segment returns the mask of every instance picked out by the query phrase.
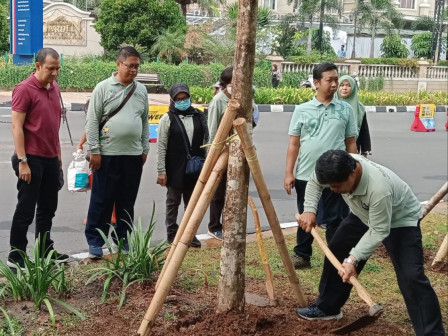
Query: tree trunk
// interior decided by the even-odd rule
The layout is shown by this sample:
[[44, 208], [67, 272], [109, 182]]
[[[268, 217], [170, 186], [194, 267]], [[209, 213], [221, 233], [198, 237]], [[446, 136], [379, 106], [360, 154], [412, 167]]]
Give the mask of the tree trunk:
[[181, 2], [181, 9], [184, 17], [186, 18], [187, 10], [187, 3], [185, 2]]
[[374, 58], [374, 49], [375, 45], [376, 31], [376, 26], [373, 26], [372, 28], [371, 35], [371, 39], [370, 54], [370, 58]]
[[[240, 312], [244, 311], [245, 269], [245, 257], [248, 189], [249, 179], [249, 171], [244, 153], [238, 140], [230, 142], [229, 151], [229, 160], [227, 178], [226, 198], [223, 216], [223, 244], [221, 252], [220, 277], [218, 292], [218, 312], [225, 312], [233, 310]], [[239, 116], [244, 117], [251, 126], [253, 108], [252, 99], [252, 87], [255, 56], [255, 44], [258, 0], [239, 0], [236, 47], [234, 61], [234, 69], [232, 81], [232, 98], [238, 100], [240, 104]]]
[[312, 45], [312, 15], [310, 18], [310, 23], [308, 36], [307, 47], [307, 56], [309, 56], [311, 55]]

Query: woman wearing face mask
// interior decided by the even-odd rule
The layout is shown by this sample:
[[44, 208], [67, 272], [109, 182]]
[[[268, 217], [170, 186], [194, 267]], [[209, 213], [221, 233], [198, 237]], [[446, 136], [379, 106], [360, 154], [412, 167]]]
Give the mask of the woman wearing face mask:
[[355, 117], [358, 129], [359, 134], [356, 142], [358, 151], [360, 153], [365, 157], [367, 157], [367, 155], [371, 155], [371, 142], [369, 129], [366, 116], [365, 108], [363, 104], [359, 101], [358, 94], [358, 87], [353, 77], [346, 75], [339, 77], [339, 86], [336, 95], [338, 99], [345, 101], [350, 104], [353, 110]]
[[[199, 147], [208, 142], [209, 134], [206, 119], [204, 113], [191, 106], [190, 94], [188, 86], [183, 83], [176, 83], [169, 89], [170, 101], [169, 112], [163, 115], [159, 123], [158, 132], [158, 160], [157, 169], [158, 173], [157, 184], [167, 188], [166, 211], [166, 216], [167, 242], [172, 243], [176, 235], [178, 228], [177, 219], [179, 206], [182, 198], [186, 209], [198, 177], [185, 176], [188, 152], [185, 143], [187, 137], [191, 156], [198, 156], [205, 157], [205, 150]], [[195, 237], [190, 245], [193, 247], [201, 247], [200, 241]]]

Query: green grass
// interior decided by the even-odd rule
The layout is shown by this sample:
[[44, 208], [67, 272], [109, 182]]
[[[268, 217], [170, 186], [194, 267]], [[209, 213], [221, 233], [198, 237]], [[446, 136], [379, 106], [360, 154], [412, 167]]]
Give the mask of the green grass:
[[[408, 334], [412, 334], [412, 330], [402, 297], [390, 259], [374, 254], [369, 260], [359, 278], [360, 281], [370, 294], [374, 301], [382, 304], [387, 314], [383, 314], [383, 318], [388, 322], [395, 323], [409, 330]], [[176, 280], [174, 287], [180, 288], [183, 294], [188, 297], [189, 293], [207, 286], [214, 287], [219, 286], [220, 246], [204, 249], [190, 249], [187, 253]], [[443, 239], [447, 231], [447, 219], [445, 214], [430, 213], [421, 224], [423, 236], [423, 246], [435, 246], [431, 251], [436, 251]], [[310, 300], [317, 296], [319, 283], [324, 257], [322, 251], [315, 245], [313, 249], [312, 268], [297, 271], [302, 287]], [[276, 245], [273, 238], [266, 238], [264, 242], [267, 254], [274, 278], [275, 293], [289, 293], [290, 289], [288, 280]], [[256, 242], [249, 242], [246, 248], [246, 278], [264, 283], [265, 277], [262, 263]], [[442, 312], [442, 316], [448, 316], [448, 281], [446, 274], [434, 272], [427, 268], [426, 273], [439, 297]], [[87, 273], [107, 262], [103, 261], [94, 265], [84, 265], [73, 269], [73, 274], [68, 273], [68, 278], [72, 279], [74, 288], [82, 288], [85, 284]], [[9, 316], [9, 322], [0, 311], [0, 336], [12, 335], [10, 327], [21, 332], [16, 335], [24, 335], [26, 327], [21, 325], [13, 316]], [[70, 330], [75, 330], [80, 321], [79, 317], [71, 314], [60, 314], [59, 323], [65, 327], [72, 326]], [[31, 335], [58, 335], [57, 330], [50, 326], [40, 326], [32, 331]], [[122, 297], [122, 289], [114, 286], [105, 302], [112, 304]], [[162, 316], [172, 324], [178, 319], [177, 312], [169, 307]], [[291, 250], [295, 243], [295, 234], [285, 235], [286, 244]], [[354, 290], [349, 300], [349, 304], [364, 304]], [[190, 309], [197, 309], [200, 315], [203, 307], [200, 301]], [[445, 328], [448, 328], [448, 321], [444, 318]], [[100, 310], [103, 306], [99, 305], [94, 308]], [[319, 229], [320, 234], [324, 236], [324, 231]]]

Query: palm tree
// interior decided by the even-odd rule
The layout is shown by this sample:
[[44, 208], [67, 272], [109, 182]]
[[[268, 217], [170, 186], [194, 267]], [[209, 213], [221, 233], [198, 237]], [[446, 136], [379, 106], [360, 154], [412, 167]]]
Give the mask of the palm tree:
[[395, 23], [401, 21], [401, 14], [397, 10], [392, 0], [358, 0], [357, 10], [360, 15], [359, 23], [363, 27], [368, 27], [371, 32], [371, 36], [370, 57], [373, 58], [374, 56], [375, 39], [378, 31], [381, 28], [385, 29], [388, 33], [395, 27]]
[[325, 13], [325, 10], [334, 10], [340, 12], [342, 10], [340, 2], [337, 0], [302, 0], [299, 6], [299, 18], [303, 24], [308, 21], [309, 25], [309, 29], [307, 45], [307, 54], [309, 57], [311, 53], [312, 43], [312, 23], [318, 18], [321, 22], [326, 24], [336, 29], [338, 22], [338, 18], [333, 15]]
[[[212, 54], [217, 61], [225, 65], [229, 65], [233, 63], [233, 61], [235, 50], [236, 32], [238, 12], [238, 3], [234, 3], [226, 7], [227, 14], [224, 18], [224, 24], [220, 29], [222, 33], [218, 33], [213, 35], [204, 35], [202, 43], [204, 48]], [[268, 8], [259, 7], [257, 15], [257, 32], [269, 25], [272, 19], [272, 13]]]
[[173, 57], [176, 56], [180, 59], [183, 59], [186, 55], [186, 51], [184, 46], [186, 37], [184, 31], [174, 31], [166, 30], [163, 34], [159, 35], [156, 41], [151, 48], [151, 52], [157, 53], [158, 57], [165, 58], [168, 62], [172, 62]]
[[[265, 27], [271, 23], [273, 16], [272, 11], [267, 8], [263, 7], [258, 7], [257, 18], [257, 28], [261, 28]], [[229, 20], [232, 27], [236, 27], [238, 14], [238, 2], [234, 2], [234, 3], [226, 7], [227, 12], [227, 16]]]

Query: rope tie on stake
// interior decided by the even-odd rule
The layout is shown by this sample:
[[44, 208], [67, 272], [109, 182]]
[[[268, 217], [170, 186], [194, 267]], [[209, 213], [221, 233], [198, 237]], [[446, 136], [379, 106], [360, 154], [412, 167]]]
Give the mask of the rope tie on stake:
[[232, 139], [239, 136], [236, 133], [228, 137], [222, 141], [218, 142], [214, 142], [214, 141], [211, 143], [205, 144], [199, 147], [202, 148], [211, 147], [215, 149], [222, 150], [223, 148], [226, 144], [231, 142], [235, 140]]

